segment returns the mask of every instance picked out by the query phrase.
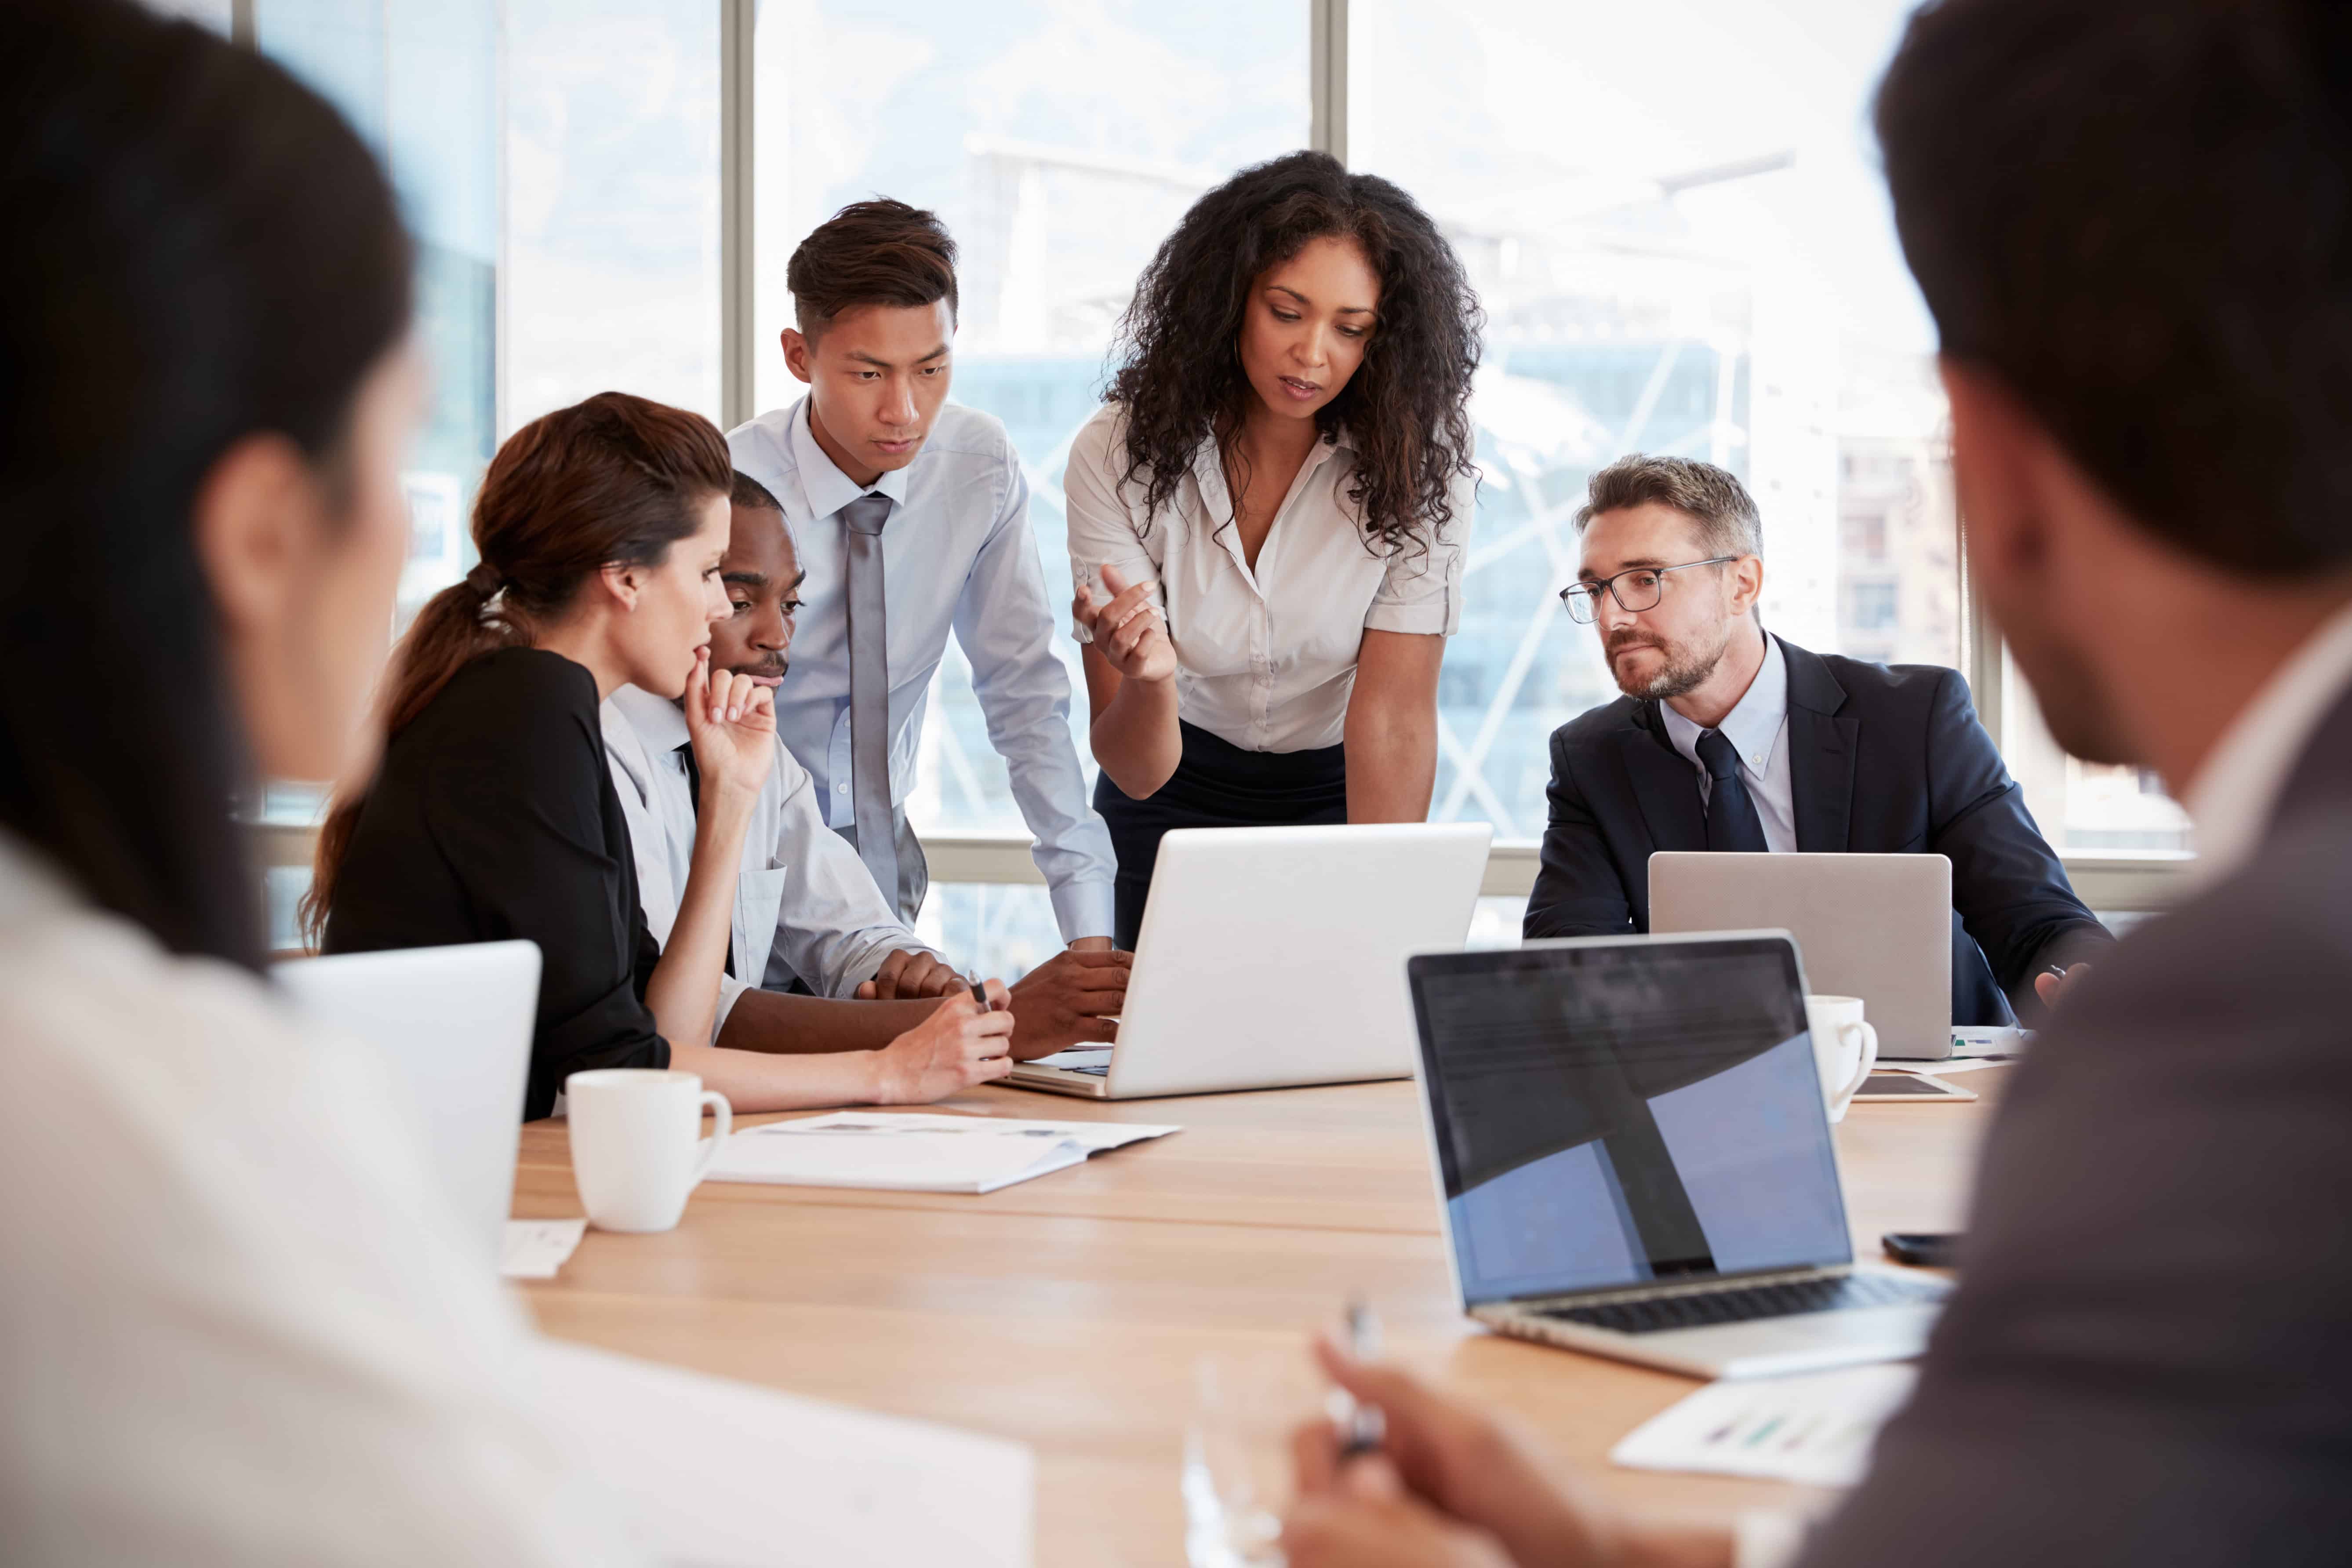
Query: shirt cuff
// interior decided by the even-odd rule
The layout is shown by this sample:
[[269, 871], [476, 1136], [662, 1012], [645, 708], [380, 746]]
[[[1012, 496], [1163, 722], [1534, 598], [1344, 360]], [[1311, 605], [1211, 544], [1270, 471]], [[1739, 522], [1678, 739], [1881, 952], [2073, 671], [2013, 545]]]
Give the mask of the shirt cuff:
[[1363, 623], [1365, 628], [1395, 633], [1451, 636], [1458, 626], [1458, 614], [1454, 614], [1451, 597], [1413, 604], [1372, 604]]
[[1733, 1568], [1784, 1568], [1797, 1557], [1811, 1529], [1811, 1521], [1800, 1514], [1770, 1510], [1748, 1510], [1738, 1515], [1734, 1522]]
[[751, 987], [747, 982], [734, 976], [722, 974], [720, 978], [719, 998], [712, 1030], [712, 1045], [716, 1045], [732, 1007], [742, 994]]
[[1086, 880], [1065, 883], [1052, 888], [1049, 892], [1059, 929], [1066, 943], [1088, 937], [1113, 937], [1116, 931], [1116, 907], [1114, 887], [1110, 881]]

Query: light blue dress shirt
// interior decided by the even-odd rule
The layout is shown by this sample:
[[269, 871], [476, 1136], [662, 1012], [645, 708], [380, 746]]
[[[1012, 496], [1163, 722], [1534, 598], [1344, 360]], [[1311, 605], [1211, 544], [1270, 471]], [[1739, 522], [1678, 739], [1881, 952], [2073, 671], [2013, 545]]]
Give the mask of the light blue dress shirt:
[[[1748, 689], [1718, 727], [1735, 749], [1770, 853], [1795, 852], [1797, 846], [1793, 812], [1793, 788], [1787, 725], [1788, 681], [1785, 655], [1777, 638], [1766, 634], [1766, 654]], [[1661, 703], [1668, 735], [1676, 751], [1693, 764], [1703, 809], [1711, 793], [1711, 780], [1696, 750], [1703, 728], [1675, 710], [1670, 703]]]
[[[952, 403], [943, 405], [923, 448], [908, 467], [884, 473], [871, 489], [898, 503], [882, 535], [888, 641], [891, 800], [901, 806], [911, 785], [929, 690], [951, 628], [969, 662], [992, 742], [1003, 759], [1065, 940], [1113, 934], [1115, 859], [1107, 827], [1091, 808], [1069, 727], [1069, 676], [1050, 645], [1055, 620], [1027, 521], [1028, 484], [1003, 425], [988, 414]], [[810, 773], [832, 827], [852, 825], [845, 531], [836, 514], [863, 491], [827, 458], [810, 430], [807, 398], [740, 426], [728, 437], [735, 466], [773, 492], [793, 528], [805, 571], [788, 677], [775, 693], [778, 730], [785, 747]]]
[[[821, 995], [849, 999], [891, 951], [930, 952], [904, 926], [848, 841], [833, 832], [823, 818], [810, 776], [782, 747], [753, 805], [736, 885], [730, 952], [733, 973], [721, 976], [713, 1041], [740, 994], [752, 985], [786, 991], [797, 978]], [[632, 686], [622, 686], [601, 706], [600, 721], [617, 797], [629, 829], [642, 911], [657, 943], [667, 946], [689, 880], [698, 826], [696, 805], [681, 751], [690, 735], [679, 705]]]

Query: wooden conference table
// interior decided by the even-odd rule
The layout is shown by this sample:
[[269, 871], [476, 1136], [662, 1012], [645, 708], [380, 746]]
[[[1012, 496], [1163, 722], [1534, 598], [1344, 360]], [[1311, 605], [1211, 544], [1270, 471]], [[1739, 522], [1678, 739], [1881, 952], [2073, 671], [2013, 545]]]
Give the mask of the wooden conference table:
[[[672, 1234], [638, 1237], [590, 1231], [556, 1281], [525, 1287], [541, 1329], [557, 1336], [714, 1373], [1013, 1438], [1034, 1447], [1038, 1459], [1037, 1559], [1042, 1568], [1183, 1563], [1183, 1512], [1177, 1482], [1199, 1361], [1212, 1357], [1228, 1378], [1296, 1376], [1302, 1390], [1305, 1336], [1360, 1289], [1381, 1314], [1391, 1353], [1525, 1421], [1559, 1465], [1622, 1500], [1706, 1518], [1794, 1496], [1780, 1484], [1614, 1470], [1605, 1453], [1624, 1433], [1697, 1385], [1675, 1375], [1490, 1336], [1458, 1317], [1451, 1296], [1413, 1085], [1391, 1082], [1108, 1104], [986, 1087], [941, 1107], [996, 1116], [1179, 1122], [1183, 1131], [982, 1197], [706, 1183]], [[1954, 1228], [1989, 1108], [2007, 1068], [1962, 1078], [1982, 1102], [1856, 1104], [1837, 1134], [1858, 1257], [1877, 1258], [1883, 1231]], [[516, 1210], [520, 1218], [578, 1215], [563, 1124], [546, 1121], [523, 1130]]]

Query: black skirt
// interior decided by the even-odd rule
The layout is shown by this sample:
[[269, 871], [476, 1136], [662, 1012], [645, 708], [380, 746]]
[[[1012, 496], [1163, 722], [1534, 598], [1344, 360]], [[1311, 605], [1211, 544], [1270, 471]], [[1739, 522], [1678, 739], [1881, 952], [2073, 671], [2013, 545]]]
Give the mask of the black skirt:
[[1171, 828], [1340, 825], [1347, 821], [1344, 745], [1293, 752], [1256, 752], [1239, 748], [1209, 731], [1180, 721], [1182, 752], [1177, 772], [1147, 799], [1131, 799], [1103, 773], [1098, 779], [1093, 803], [1108, 827], [1118, 861], [1116, 885], [1116, 942], [1119, 948], [1132, 951], [1139, 932], [1160, 837]]

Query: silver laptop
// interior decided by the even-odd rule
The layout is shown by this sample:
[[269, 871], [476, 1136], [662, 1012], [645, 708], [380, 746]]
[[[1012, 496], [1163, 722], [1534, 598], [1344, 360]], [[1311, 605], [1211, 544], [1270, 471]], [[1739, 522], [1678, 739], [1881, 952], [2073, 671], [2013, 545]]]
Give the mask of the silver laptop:
[[1885, 1058], [1944, 1060], [1954, 1053], [1951, 1011], [1952, 913], [1950, 861], [1941, 854], [1905, 854], [1659, 852], [1649, 862], [1651, 931], [1659, 934], [1781, 928], [1796, 936], [1811, 985], [1819, 994], [1860, 996]]
[[494, 1267], [500, 1254], [512, 1196], [541, 963], [539, 947], [527, 940], [295, 960], [273, 970], [280, 989], [310, 1016], [378, 1049], [428, 1139], [428, 1156], [462, 1222], [478, 1238], [486, 1262]]
[[1420, 1039], [1419, 1074], [1454, 1280], [1465, 1310], [1500, 1332], [1710, 1377], [1759, 1376], [1911, 1356], [1921, 1349], [1948, 1286], [1928, 1277], [1856, 1265], [1803, 1006], [1805, 975], [1788, 933], [1751, 931], [1696, 938], [1619, 937], [1536, 942], [1518, 950], [1415, 955], [1407, 966]]
[[1412, 1027], [1400, 980], [1404, 957], [1417, 951], [1462, 945], [1483, 879], [1492, 829], [1482, 823], [1171, 830], [1161, 840], [1114, 1048], [1067, 1051], [1014, 1067], [1011, 1084], [1108, 1100], [1408, 1077], [1412, 1072]]

